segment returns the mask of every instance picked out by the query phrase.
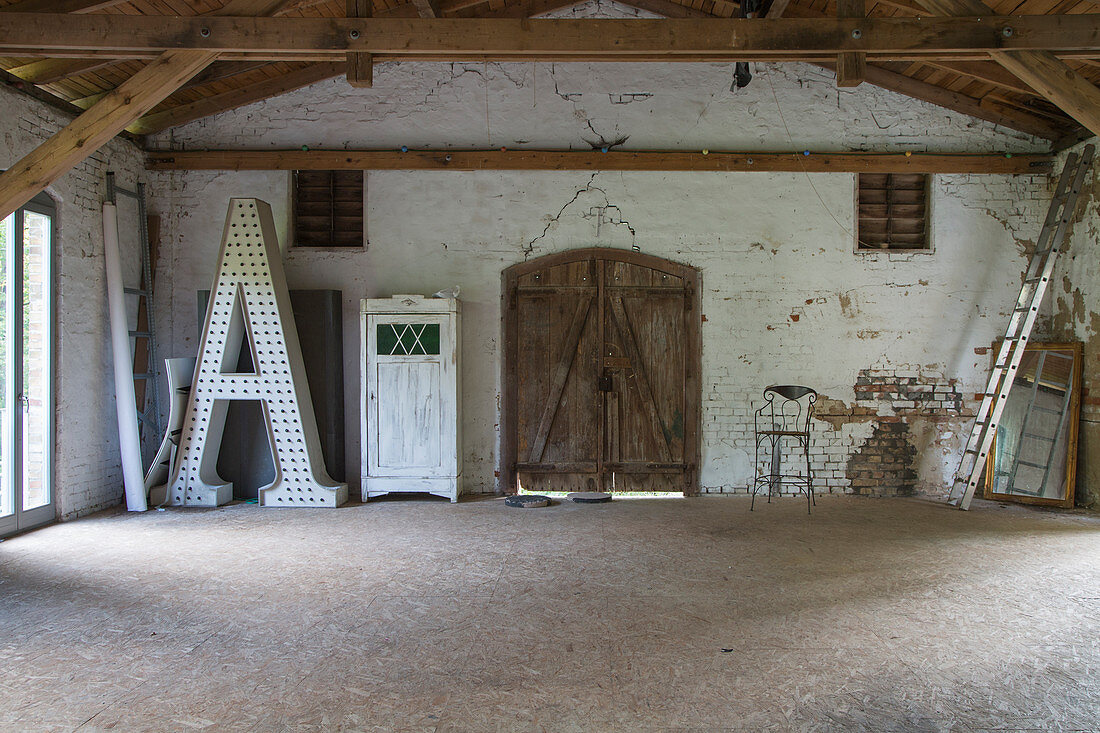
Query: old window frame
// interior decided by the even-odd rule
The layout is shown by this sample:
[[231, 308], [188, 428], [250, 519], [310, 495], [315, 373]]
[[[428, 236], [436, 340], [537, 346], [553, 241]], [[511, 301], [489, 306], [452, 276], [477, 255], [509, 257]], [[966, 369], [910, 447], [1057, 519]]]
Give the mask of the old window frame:
[[[876, 174], [856, 173], [854, 189], [854, 251], [858, 254], [934, 254], [933, 217], [933, 176], [929, 174], [892, 173], [888, 174]], [[886, 220], [888, 229], [893, 221], [914, 221], [918, 217], [898, 215], [895, 220], [889, 208], [921, 205], [897, 200], [892, 192], [919, 190], [912, 187], [894, 186], [894, 177], [912, 178], [916, 176], [923, 178], [923, 214], [920, 218], [923, 228], [923, 242], [919, 244], [899, 243], [880, 247], [878, 237], [868, 232], [865, 223], [873, 219]], [[863, 214], [863, 206], [887, 206], [886, 217], [867, 216]], [[885, 201], [881, 203], [865, 200], [863, 191], [885, 191]], [[885, 185], [865, 185], [865, 177], [871, 179], [885, 176]], [[892, 232], [900, 236], [905, 236], [905, 232]]]
[[[293, 248], [306, 251], [353, 251], [365, 249], [368, 244], [366, 220], [367, 208], [367, 173], [361, 170], [291, 170], [289, 174], [290, 199], [289, 203], [291, 240]], [[303, 226], [303, 206], [300, 177], [317, 178], [328, 175], [329, 199], [317, 201], [313, 204], [323, 210], [327, 204], [328, 212], [313, 215], [318, 221], [326, 215], [329, 219], [328, 236], [318, 240], [316, 232], [321, 226], [315, 226], [307, 231]], [[349, 213], [338, 216], [336, 206], [341, 203]], [[358, 190], [358, 195], [349, 197], [346, 192], [349, 188], [353, 191]], [[358, 175], [359, 181], [349, 183], [345, 180]], [[316, 190], [322, 187], [311, 182], [309, 188]], [[345, 179], [344, 185], [338, 187], [339, 179]], [[341, 242], [337, 235], [344, 238]]]

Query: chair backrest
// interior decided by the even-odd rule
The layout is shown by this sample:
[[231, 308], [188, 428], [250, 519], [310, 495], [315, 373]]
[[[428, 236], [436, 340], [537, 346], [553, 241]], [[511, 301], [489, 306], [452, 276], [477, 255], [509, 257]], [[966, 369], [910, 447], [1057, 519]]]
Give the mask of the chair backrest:
[[762, 420], [771, 424], [766, 429], [775, 430], [808, 432], [818, 394], [815, 390], [809, 387], [796, 385], [772, 385], [765, 388], [763, 395], [765, 402], [756, 412], [754, 417], [758, 430]]

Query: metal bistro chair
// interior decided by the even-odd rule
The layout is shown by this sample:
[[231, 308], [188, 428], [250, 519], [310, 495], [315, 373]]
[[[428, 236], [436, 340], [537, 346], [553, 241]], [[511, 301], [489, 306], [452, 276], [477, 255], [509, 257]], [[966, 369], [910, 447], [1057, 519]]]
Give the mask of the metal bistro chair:
[[[813, 487], [813, 478], [809, 455], [810, 425], [818, 395], [812, 388], [794, 385], [773, 385], [766, 388], [763, 393], [765, 402], [754, 414], [754, 423], [756, 447], [756, 475], [753, 485], [750, 512], [754, 508], [755, 498], [761, 483], [767, 483], [769, 504], [773, 494], [777, 493], [784, 483], [795, 486], [807, 493], [807, 511], [811, 512], [811, 504], [816, 505]], [[784, 440], [795, 442], [795, 450], [801, 449], [805, 457], [806, 473], [782, 473], [783, 451]], [[770, 465], [767, 474], [762, 469], [762, 450], [770, 446]]]

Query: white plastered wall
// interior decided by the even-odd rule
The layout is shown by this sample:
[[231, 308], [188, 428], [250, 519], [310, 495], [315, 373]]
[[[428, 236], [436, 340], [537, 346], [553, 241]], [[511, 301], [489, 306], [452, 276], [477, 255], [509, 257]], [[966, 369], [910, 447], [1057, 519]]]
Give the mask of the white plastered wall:
[[[750, 403], [767, 383], [796, 382], [815, 386], [841, 410], [854, 407], [856, 378], [866, 369], [901, 373], [953, 387], [970, 399], [982, 386], [988, 357], [978, 353], [1001, 333], [1020, 281], [1023, 241], [1034, 238], [1049, 196], [1047, 176], [944, 175], [933, 179], [934, 254], [893, 256], [853, 254], [854, 175], [848, 174], [766, 174], [510, 172], [371, 172], [367, 180], [367, 249], [347, 252], [290, 250], [286, 270], [291, 288], [338, 288], [344, 292], [347, 476], [358, 476], [358, 299], [461, 285], [464, 313], [463, 447], [468, 491], [492, 491], [499, 463], [500, 270], [523, 259], [581, 246], [632, 247], [701, 268], [703, 287], [703, 488], [716, 491], [744, 490], [751, 472]], [[440, 64], [380, 64], [372, 90], [354, 90], [338, 79], [175, 129], [154, 141], [160, 148], [358, 148], [518, 146], [583, 149], [628, 136], [625, 147], [638, 149], [825, 150], [1016, 152], [1042, 150], [1043, 141], [869, 86], [838, 91], [831, 74], [806, 64], [754, 65], [755, 79], [747, 88], [731, 94], [729, 64]], [[196, 346], [195, 290], [209, 286], [216, 258], [220, 215], [229, 196], [257, 196], [270, 202], [285, 241], [290, 177], [286, 172], [189, 172], [160, 175], [158, 208], [165, 217], [167, 287], [161, 312], [169, 315], [171, 356], [192, 354]], [[911, 421], [921, 488], [938, 490], [957, 455], [960, 420]], [[870, 423], [854, 419], [835, 428], [823, 422], [814, 460], [829, 486], [845, 489], [845, 461], [871, 433]], [[588, 6], [590, 14], [619, 12], [604, 2]]]

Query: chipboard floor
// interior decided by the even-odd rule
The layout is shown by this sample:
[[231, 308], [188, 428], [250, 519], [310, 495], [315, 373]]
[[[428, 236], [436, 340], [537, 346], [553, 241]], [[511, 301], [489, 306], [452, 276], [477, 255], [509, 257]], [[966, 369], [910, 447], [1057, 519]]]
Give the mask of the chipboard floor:
[[7, 540], [0, 547], [0, 731], [544, 730], [549, 731], [740, 730], [1100, 730], [1100, 517], [979, 503], [967, 514], [924, 500], [823, 497], [809, 518], [803, 501], [789, 497], [751, 513], [742, 498], [703, 497], [512, 509], [496, 498], [461, 502], [397, 499], [330, 510], [265, 510], [249, 505], [133, 514], [107, 513]]

